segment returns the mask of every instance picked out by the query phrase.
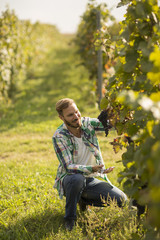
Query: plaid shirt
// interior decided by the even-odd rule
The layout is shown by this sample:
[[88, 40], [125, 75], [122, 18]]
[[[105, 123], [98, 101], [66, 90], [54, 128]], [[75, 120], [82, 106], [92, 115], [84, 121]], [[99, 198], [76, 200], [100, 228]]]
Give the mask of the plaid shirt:
[[[92, 173], [93, 174], [92, 170], [92, 166], [84, 165], [78, 165], [77, 166], [76, 161], [78, 154], [78, 146], [75, 141], [74, 139], [74, 135], [70, 132], [68, 130], [65, 124], [63, 123], [56, 131], [54, 134], [53, 139], [53, 145], [58, 159], [60, 163], [58, 168], [54, 186], [58, 190], [60, 198], [62, 198], [64, 193], [63, 190], [62, 183], [63, 179], [67, 174], [71, 174], [80, 173], [86, 176], [88, 176]], [[82, 139], [85, 145], [89, 147], [89, 149], [93, 154], [95, 157], [95, 165], [98, 164], [96, 165], [104, 164], [99, 146], [98, 140], [95, 131], [104, 131], [104, 129], [102, 124], [97, 118], [82, 117], [82, 127], [81, 125], [82, 133]], [[102, 177], [109, 182], [107, 178], [106, 174], [104, 174], [96, 173], [96, 176], [100, 176]]]

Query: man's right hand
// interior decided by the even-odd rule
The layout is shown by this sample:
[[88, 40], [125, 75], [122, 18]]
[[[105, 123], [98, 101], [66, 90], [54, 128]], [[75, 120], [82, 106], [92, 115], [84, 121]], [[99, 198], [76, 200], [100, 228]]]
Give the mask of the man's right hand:
[[98, 165], [92, 166], [92, 172], [100, 172], [104, 165], [102, 164], [103, 165]]

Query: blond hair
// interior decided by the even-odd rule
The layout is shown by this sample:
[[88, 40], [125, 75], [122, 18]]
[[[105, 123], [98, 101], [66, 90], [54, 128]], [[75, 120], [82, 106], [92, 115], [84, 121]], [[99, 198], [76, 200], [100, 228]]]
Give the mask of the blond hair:
[[56, 111], [57, 111], [59, 115], [63, 115], [63, 109], [65, 109], [74, 103], [75, 103], [73, 99], [67, 98], [63, 98], [65, 99], [60, 99], [56, 104]]

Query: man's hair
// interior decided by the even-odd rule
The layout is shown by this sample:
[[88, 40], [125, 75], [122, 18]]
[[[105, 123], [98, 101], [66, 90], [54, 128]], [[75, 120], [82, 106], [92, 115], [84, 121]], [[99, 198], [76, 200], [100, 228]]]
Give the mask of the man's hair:
[[74, 103], [75, 103], [73, 99], [67, 98], [63, 98], [65, 99], [60, 99], [56, 104], [56, 111], [57, 111], [59, 115], [63, 115], [63, 109], [65, 109]]

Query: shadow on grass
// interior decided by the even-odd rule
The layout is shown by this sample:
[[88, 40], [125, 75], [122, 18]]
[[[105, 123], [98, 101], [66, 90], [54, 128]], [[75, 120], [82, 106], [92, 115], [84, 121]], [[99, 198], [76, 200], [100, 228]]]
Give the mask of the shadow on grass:
[[36, 214], [27, 218], [22, 219], [14, 224], [7, 227], [1, 227], [0, 234], [0, 239], [3, 240], [26, 240], [31, 239], [38, 240], [43, 239], [51, 234], [54, 235], [58, 232], [59, 228], [63, 225], [64, 221], [62, 213], [57, 211], [58, 212], [53, 212], [53, 210], [49, 209], [48, 208], [45, 212], [38, 214]]

